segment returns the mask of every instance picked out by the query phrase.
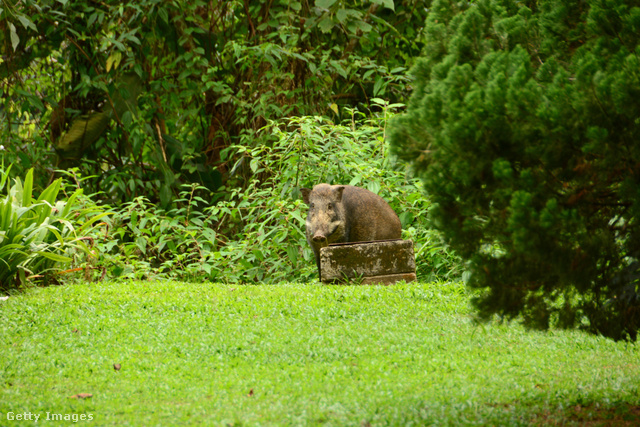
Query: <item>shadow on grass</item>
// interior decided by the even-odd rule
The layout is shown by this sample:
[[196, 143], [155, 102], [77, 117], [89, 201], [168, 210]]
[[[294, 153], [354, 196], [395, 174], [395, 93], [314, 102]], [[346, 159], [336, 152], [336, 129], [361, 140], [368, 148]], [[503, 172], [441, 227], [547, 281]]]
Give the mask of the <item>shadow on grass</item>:
[[611, 406], [601, 405], [597, 403], [593, 403], [586, 405], [573, 405], [563, 411], [555, 411], [549, 410], [543, 413], [535, 414], [530, 420], [532, 426], [565, 426], [569, 425], [590, 426], [640, 426], [640, 405], [634, 405], [622, 402]]

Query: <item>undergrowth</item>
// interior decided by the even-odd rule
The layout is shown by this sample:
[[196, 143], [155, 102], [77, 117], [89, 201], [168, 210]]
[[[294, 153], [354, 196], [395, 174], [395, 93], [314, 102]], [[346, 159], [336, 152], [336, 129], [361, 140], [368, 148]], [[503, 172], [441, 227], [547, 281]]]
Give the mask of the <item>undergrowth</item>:
[[142, 196], [119, 206], [96, 206], [93, 197], [81, 195], [83, 179], [77, 170], [65, 171], [64, 194], [71, 194], [69, 201], [81, 200], [85, 208], [105, 213], [100, 221], [81, 228], [85, 232], [75, 244], [82, 244], [84, 238], [92, 245], [83, 253], [76, 251], [70, 257], [56, 259], [60, 270], [77, 272], [75, 278], [94, 281], [116, 278], [144, 279], [169, 278], [190, 281], [212, 280], [230, 283], [277, 283], [283, 281], [309, 282], [316, 279], [313, 255], [306, 241], [304, 230], [307, 207], [301, 200], [299, 189], [323, 182], [361, 186], [384, 197], [399, 215], [403, 228], [403, 238], [414, 240], [418, 277], [423, 280], [456, 279], [462, 275], [462, 263], [443, 243], [441, 237], [427, 226], [430, 204], [419, 181], [389, 155], [385, 135], [387, 121], [394, 107], [378, 100], [382, 112], [379, 117], [367, 117], [353, 110], [351, 120], [337, 125], [323, 117], [300, 117], [271, 123], [262, 130], [262, 138], [252, 147], [233, 145], [224, 154], [227, 159], [237, 159], [230, 166], [230, 177], [222, 191], [214, 193], [197, 184], [183, 186], [179, 197], [170, 208], [160, 208]]
[[0, 291], [18, 288], [30, 281], [36, 280], [40, 282], [57, 281], [56, 277], [64, 265], [69, 264], [76, 255], [80, 254], [85, 261], [95, 256], [91, 246], [91, 236], [99, 221], [108, 214], [92, 204], [86, 205], [82, 202], [82, 190], [78, 189], [68, 196], [58, 201], [58, 196], [61, 191], [62, 179], [54, 180], [36, 199], [33, 194], [34, 170], [30, 169], [23, 180], [17, 178], [10, 182], [9, 175], [10, 168], [0, 167]]
[[399, 215], [403, 226], [403, 238], [414, 240], [418, 275], [423, 280], [449, 279], [460, 278], [462, 266], [457, 258], [443, 243], [439, 235], [429, 228], [427, 221], [430, 204], [419, 180], [411, 177], [407, 170], [389, 157], [384, 137], [386, 117], [359, 120], [355, 111], [352, 121], [337, 125], [322, 117], [302, 117], [272, 123], [262, 130], [271, 142], [250, 147], [233, 145], [226, 154], [230, 158], [239, 158], [231, 168], [231, 178], [224, 192], [227, 196], [217, 200], [200, 185], [184, 186], [180, 198], [172, 209], [163, 209], [140, 197], [114, 210], [107, 221], [108, 228], [94, 236], [102, 257], [88, 265], [94, 278], [172, 278], [191, 281], [204, 279], [235, 283], [275, 283], [285, 280], [306, 282], [317, 278], [312, 253], [306, 241], [304, 227], [307, 207], [301, 200], [299, 189], [322, 182], [358, 185], [384, 197]]

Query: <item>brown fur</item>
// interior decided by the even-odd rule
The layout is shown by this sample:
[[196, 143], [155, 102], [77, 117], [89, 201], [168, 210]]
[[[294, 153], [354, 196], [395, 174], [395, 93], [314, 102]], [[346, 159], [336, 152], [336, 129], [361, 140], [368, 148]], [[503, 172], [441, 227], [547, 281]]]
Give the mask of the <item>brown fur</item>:
[[301, 189], [304, 202], [310, 206], [306, 222], [306, 231], [307, 239], [314, 252], [319, 275], [321, 275], [319, 257], [320, 249], [331, 243], [371, 241], [376, 240], [397, 239], [401, 237], [401, 224], [397, 215], [383, 198], [365, 189], [353, 186], [318, 184], [311, 190], [305, 188]]

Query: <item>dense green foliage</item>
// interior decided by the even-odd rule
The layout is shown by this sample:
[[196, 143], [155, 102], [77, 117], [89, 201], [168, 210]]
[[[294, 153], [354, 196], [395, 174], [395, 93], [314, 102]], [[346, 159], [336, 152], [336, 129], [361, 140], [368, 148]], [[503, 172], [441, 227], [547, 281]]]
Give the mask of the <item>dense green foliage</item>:
[[408, 94], [406, 66], [422, 47], [417, 35], [424, 24], [428, 2], [413, 0], [334, 1], [160, 1], [113, 2], [30, 0], [20, 2], [4, 1], [0, 10], [0, 45], [4, 46], [0, 67], [4, 103], [0, 108], [0, 153], [16, 177], [34, 167], [34, 190], [43, 190], [56, 174], [65, 174], [75, 189], [83, 189], [98, 206], [111, 213], [104, 226], [91, 234], [98, 257], [74, 257], [72, 268], [82, 268], [83, 279], [172, 277], [187, 280], [212, 279], [233, 282], [276, 282], [283, 279], [307, 280], [313, 277], [303, 226], [306, 207], [299, 202], [298, 188], [323, 181], [362, 185], [388, 198], [401, 215], [407, 238], [417, 241], [418, 271], [423, 278], [453, 278], [462, 274], [454, 256], [424, 221], [430, 203], [421, 196], [419, 184], [389, 159], [383, 138], [390, 104]]
[[415, 88], [407, 114], [397, 121], [391, 141], [398, 155], [413, 163], [435, 205], [432, 212], [433, 224], [441, 230], [454, 250], [468, 262], [471, 287], [484, 290], [475, 302], [485, 319], [495, 313], [511, 318], [522, 315], [529, 326], [548, 327], [552, 322], [564, 327], [580, 326], [615, 339], [636, 339], [640, 321], [640, 88], [640, 2], [600, 0], [547, 1], [481, 0], [474, 2], [435, 1], [426, 23], [424, 55], [414, 68]]
[[91, 250], [91, 238], [87, 236], [97, 227], [97, 222], [107, 214], [98, 210], [95, 206], [85, 207], [80, 200], [83, 191], [79, 189], [63, 200], [57, 200], [61, 187], [62, 179], [56, 180], [43, 191], [37, 199], [32, 198], [33, 182], [33, 169], [28, 171], [23, 183], [18, 177], [10, 187], [8, 170], [0, 169], [0, 290], [3, 291], [24, 284], [28, 278], [35, 276], [46, 281], [62, 265], [69, 265], [77, 254], [84, 258], [96, 255]]
[[234, 145], [257, 147], [269, 141], [260, 130], [272, 120], [296, 115], [321, 114], [339, 119], [343, 105], [369, 110], [371, 97], [378, 96], [393, 101], [406, 94], [405, 64], [421, 49], [414, 41], [426, 14], [423, 0], [375, 0], [368, 2], [351, 0], [167, 1], [152, 0], [113, 2], [38, 0], [0, 2], [0, 76], [3, 104], [0, 108], [0, 152], [19, 174], [32, 167], [46, 173], [38, 174], [35, 188], [44, 188], [54, 168], [80, 167], [86, 192], [109, 202], [131, 201], [141, 196], [169, 208], [182, 184], [197, 183], [217, 192], [223, 184], [247, 183], [252, 173], [230, 175], [237, 151], [229, 148]]
[[[518, 325], [493, 322], [482, 326], [471, 322], [467, 291], [461, 282], [412, 283], [393, 286], [322, 286], [313, 284], [283, 283], [279, 286], [245, 286], [167, 281], [139, 281], [117, 280], [98, 285], [90, 284], [35, 289], [0, 302], [0, 342], [4, 344], [0, 361], [0, 412], [3, 426], [28, 424], [6, 420], [8, 412], [42, 414], [38, 425], [72, 425], [42, 421], [46, 413], [93, 414], [92, 425], [179, 426], [448, 426], [471, 425], [494, 426], [562, 426], [587, 425], [632, 426], [640, 422], [640, 395], [639, 344], [615, 342], [578, 331], [528, 332]], [[68, 398], [81, 393], [93, 395], [87, 399]]]
[[245, 189], [232, 189], [230, 197], [211, 203], [198, 195], [199, 188], [187, 185], [177, 201], [180, 207], [168, 210], [156, 206], [143, 197], [119, 207], [107, 221], [109, 229], [97, 231], [93, 237], [102, 256], [84, 265], [92, 269], [94, 278], [176, 278], [192, 281], [206, 279], [227, 282], [253, 283], [258, 282], [275, 283], [285, 280], [309, 281], [317, 279], [311, 250], [306, 242], [304, 227], [307, 206], [302, 203], [298, 188], [313, 185], [320, 182], [344, 183], [363, 186], [383, 196], [400, 215], [404, 230], [404, 237], [414, 240], [416, 246], [418, 275], [425, 279], [448, 279], [460, 277], [457, 257], [448, 250], [438, 234], [428, 229], [424, 213], [429, 209], [429, 202], [423, 198], [420, 181], [410, 177], [389, 159], [384, 139], [385, 119], [353, 120], [345, 125], [337, 125], [318, 117], [290, 118], [285, 128], [272, 124], [264, 130], [272, 136], [273, 144], [250, 148], [239, 145], [230, 148], [238, 152], [238, 161], [232, 169], [249, 168], [254, 176]]
[[[458, 258], [444, 245], [440, 236], [427, 227], [425, 214], [431, 204], [423, 196], [420, 181], [407, 176], [404, 167], [390, 160], [384, 136], [390, 106], [377, 99], [383, 109], [381, 118], [355, 118], [341, 126], [319, 117], [290, 118], [285, 127], [274, 123], [264, 129], [274, 143], [253, 148], [241, 145], [231, 146], [239, 158], [232, 170], [249, 169], [254, 176], [246, 187], [230, 189], [227, 197], [212, 201], [199, 196], [208, 192], [196, 184], [184, 185], [174, 208], [168, 209], [158, 206], [142, 196], [115, 207], [94, 204], [93, 197], [81, 196], [84, 179], [75, 168], [65, 174], [66, 182], [59, 179], [39, 197], [54, 200], [61, 185], [71, 195], [67, 204], [64, 196], [42, 226], [49, 227], [59, 214], [66, 215], [61, 225], [81, 242], [91, 242], [92, 251], [54, 260], [49, 255], [49, 265], [31, 269], [28, 276], [39, 276], [48, 268], [75, 270], [77, 274], [64, 276], [98, 281], [113, 278], [171, 278], [191, 281], [212, 280], [237, 283], [275, 283], [285, 280], [307, 281], [316, 279], [312, 254], [305, 237], [304, 226], [307, 207], [301, 200], [298, 188], [322, 182], [341, 182], [364, 186], [385, 197], [400, 215], [405, 237], [415, 242], [418, 276], [424, 279], [453, 279], [461, 276]], [[1, 275], [14, 279], [19, 271], [0, 266]], [[25, 282], [7, 279], [7, 288]], [[80, 210], [63, 210], [61, 206], [77, 205]], [[86, 217], [91, 212], [106, 212], [95, 218]], [[27, 226], [28, 216], [20, 214], [21, 221]], [[43, 200], [38, 209], [51, 208]], [[15, 239], [10, 232], [5, 243]], [[31, 173], [26, 181], [32, 186]]]

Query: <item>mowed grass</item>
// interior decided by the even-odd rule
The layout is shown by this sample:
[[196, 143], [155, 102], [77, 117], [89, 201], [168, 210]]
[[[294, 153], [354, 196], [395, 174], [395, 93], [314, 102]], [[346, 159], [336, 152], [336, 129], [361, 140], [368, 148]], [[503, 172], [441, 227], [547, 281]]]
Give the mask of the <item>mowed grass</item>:
[[[574, 331], [531, 332], [513, 324], [474, 324], [468, 304], [468, 294], [461, 283], [416, 283], [382, 287], [285, 284], [274, 286], [236, 286], [206, 283], [196, 284], [165, 281], [70, 285], [35, 289], [0, 302], [0, 425], [28, 425], [36, 422], [8, 420], [8, 414], [41, 414], [39, 426], [49, 414], [91, 414], [93, 421], [48, 421], [45, 425], [228, 425], [486, 425], [575, 424], [591, 420], [611, 425], [635, 425], [640, 419], [640, 346], [612, 341]], [[92, 393], [92, 398], [70, 398], [80, 393]]]

